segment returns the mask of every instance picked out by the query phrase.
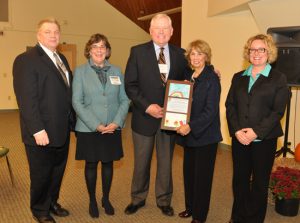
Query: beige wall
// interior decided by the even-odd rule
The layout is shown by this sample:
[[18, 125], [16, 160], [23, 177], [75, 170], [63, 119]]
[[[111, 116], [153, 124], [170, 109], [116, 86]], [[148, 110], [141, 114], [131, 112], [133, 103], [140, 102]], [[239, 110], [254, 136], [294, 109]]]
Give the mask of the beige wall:
[[[83, 50], [85, 43], [92, 33], [99, 32], [107, 35], [113, 47], [111, 62], [120, 66], [124, 70], [128, 55], [130, 46], [149, 40], [148, 35], [113, 8], [103, 1], [95, 0], [84, 1], [60, 0], [47, 1], [33, 0], [9, 0], [10, 23], [0, 23], [0, 31], [4, 30], [4, 36], [0, 36], [0, 109], [13, 109], [17, 108], [12, 86], [12, 64], [15, 56], [25, 50], [26, 46], [31, 46], [36, 44], [35, 31], [37, 21], [49, 15], [55, 16], [62, 24], [62, 42], [77, 44], [77, 64], [84, 63]], [[245, 65], [242, 59], [242, 48], [248, 37], [259, 32], [265, 33], [268, 27], [287, 26], [300, 26], [299, 0], [259, 0], [255, 1], [239, 0], [226, 0], [226, 4], [221, 4], [224, 0], [182, 0], [182, 46], [186, 47], [189, 42], [200, 37], [209, 42], [213, 50], [213, 63], [221, 72], [222, 93], [220, 102], [223, 142], [230, 145], [230, 138], [228, 134], [224, 105], [233, 73], [243, 69]], [[300, 111], [300, 92], [293, 89], [293, 96], [291, 102], [291, 112], [289, 138], [292, 144], [300, 142], [300, 117], [296, 115], [295, 110]], [[296, 104], [296, 95], [298, 99]]]
[[208, 13], [207, 13], [209, 16], [221, 14], [225, 12], [230, 12], [238, 10], [245, 8], [246, 7], [248, 2], [252, 1], [254, 0], [226, 0], [228, 1], [220, 0], [210, 0], [208, 3]]
[[4, 35], [0, 37], [0, 109], [16, 109], [17, 107], [12, 85], [12, 64], [15, 57], [26, 49], [26, 46], [32, 46], [36, 44], [36, 25], [39, 20], [48, 16], [53, 16], [57, 18], [62, 26], [62, 31], [61, 42], [64, 42], [77, 45], [77, 65], [81, 64], [86, 61], [83, 55], [83, 49], [87, 41], [91, 34], [98, 32], [105, 34], [109, 39], [112, 46], [112, 56], [110, 60], [113, 64], [120, 66], [124, 71], [129, 52], [131, 46], [149, 40], [149, 35], [104, 1], [100, 0], [77, 1], [67, 0], [54, 0], [50, 1], [32, 0], [10, 0], [10, 23], [0, 23], [0, 31], [4, 30]]
[[[213, 51], [212, 63], [221, 71], [222, 75], [221, 81], [222, 87], [222, 92], [220, 105], [223, 140], [223, 143], [230, 144], [230, 138], [228, 134], [226, 117], [225, 116], [225, 102], [232, 76], [236, 72], [243, 69], [246, 64], [243, 60], [242, 55], [242, 51], [244, 44], [249, 37], [260, 32], [265, 33], [269, 27], [288, 26], [300, 26], [300, 15], [299, 11], [300, 5], [300, 0], [259, 0], [255, 1], [235, 0], [226, 0], [226, 4], [231, 7], [226, 9], [225, 5], [217, 5], [220, 0], [183, 0], [182, 13], [183, 17], [182, 28], [182, 47], [186, 47], [189, 42], [198, 38], [206, 40], [210, 45]], [[296, 142], [300, 142], [300, 116], [295, 120], [295, 113], [293, 109], [297, 108], [298, 114], [300, 111], [299, 89], [297, 93], [294, 89], [293, 94], [298, 94], [298, 104], [295, 103], [295, 96], [292, 97], [289, 139], [292, 143]], [[279, 143], [280, 148], [282, 145], [283, 137], [281, 137]], [[231, 8], [240, 9], [232, 12]], [[214, 13], [217, 16], [207, 16]], [[294, 132], [294, 125], [296, 121], [296, 128]]]

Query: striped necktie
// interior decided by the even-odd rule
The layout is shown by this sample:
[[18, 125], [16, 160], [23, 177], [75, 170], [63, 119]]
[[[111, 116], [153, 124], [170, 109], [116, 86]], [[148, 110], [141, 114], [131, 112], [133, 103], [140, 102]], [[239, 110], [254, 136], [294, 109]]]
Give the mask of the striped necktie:
[[57, 67], [67, 87], [68, 86], [69, 88], [69, 83], [67, 79], [66, 74], [68, 72], [65, 66], [62, 61], [61, 61], [56, 53], [53, 53], [53, 55], [55, 59]]
[[[158, 64], [166, 64], [166, 62], [164, 54], [164, 48], [162, 48], [164, 47], [160, 48], [160, 51], [158, 59]], [[166, 84], [166, 73], [160, 73], [161, 80], [164, 87]]]

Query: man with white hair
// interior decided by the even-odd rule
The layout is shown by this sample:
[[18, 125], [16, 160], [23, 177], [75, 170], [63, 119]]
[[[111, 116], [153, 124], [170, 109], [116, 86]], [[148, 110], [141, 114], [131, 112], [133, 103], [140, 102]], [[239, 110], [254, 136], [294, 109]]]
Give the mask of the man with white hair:
[[184, 50], [180, 48], [168, 43], [173, 33], [172, 20], [165, 14], [158, 14], [151, 19], [150, 30], [151, 41], [143, 44], [132, 47], [125, 73], [125, 87], [127, 95], [133, 101], [132, 116], [132, 131], [134, 147], [134, 168], [131, 191], [131, 202], [125, 209], [125, 214], [132, 214], [145, 205], [146, 198], [149, 190], [150, 170], [154, 144], [156, 145], [157, 170], [155, 187], [156, 201], [157, 205], [165, 216], [174, 216], [174, 211], [171, 205], [171, 200], [173, 191], [172, 178], [172, 162], [175, 139], [175, 132], [171, 132], [160, 129], [161, 118], [163, 117], [163, 108], [166, 80], [170, 79], [175, 80], [183, 80], [183, 72], [187, 65], [187, 62], [184, 56]]

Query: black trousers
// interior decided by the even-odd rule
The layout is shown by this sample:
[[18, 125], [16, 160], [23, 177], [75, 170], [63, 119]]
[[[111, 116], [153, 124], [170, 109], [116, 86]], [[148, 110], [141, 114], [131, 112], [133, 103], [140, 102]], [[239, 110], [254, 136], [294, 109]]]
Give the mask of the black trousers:
[[30, 205], [32, 213], [35, 217], [48, 215], [51, 203], [57, 202], [64, 173], [67, 161], [68, 154], [69, 148], [69, 142], [70, 138], [68, 137], [65, 144], [61, 147], [47, 147], [25, 145], [27, 157], [29, 163], [30, 177], [31, 184], [30, 185]]
[[218, 144], [214, 143], [215, 144], [211, 144], [199, 147], [184, 147], [184, 160], [183, 167], [184, 181], [185, 197], [186, 209], [191, 211], [193, 219], [202, 221], [206, 221], [207, 216], [209, 208], [213, 176], [215, 163], [216, 155]]
[[263, 223], [266, 215], [268, 190], [269, 180], [275, 156], [277, 145], [277, 138], [273, 139], [265, 140], [258, 142], [254, 142], [246, 146], [239, 143], [237, 139], [233, 137], [232, 142], [233, 172], [233, 190], [234, 200], [232, 210], [232, 219], [245, 223]]

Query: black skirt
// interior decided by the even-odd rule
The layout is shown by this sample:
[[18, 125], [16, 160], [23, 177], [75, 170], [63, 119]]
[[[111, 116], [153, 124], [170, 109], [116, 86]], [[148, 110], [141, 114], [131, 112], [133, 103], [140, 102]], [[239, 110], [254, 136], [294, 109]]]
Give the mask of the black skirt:
[[111, 134], [103, 134], [96, 132], [76, 132], [77, 138], [76, 152], [75, 159], [78, 160], [85, 160], [89, 162], [94, 162], [98, 161], [107, 162], [121, 159], [123, 156], [123, 152], [121, 134], [121, 130], [117, 130]]

